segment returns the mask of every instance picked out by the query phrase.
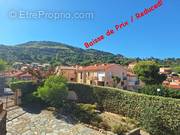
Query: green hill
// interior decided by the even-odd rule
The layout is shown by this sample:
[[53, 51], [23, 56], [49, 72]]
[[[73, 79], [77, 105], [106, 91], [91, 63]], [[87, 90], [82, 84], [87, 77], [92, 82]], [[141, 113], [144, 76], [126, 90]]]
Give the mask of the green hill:
[[60, 43], [47, 41], [33, 41], [13, 46], [1, 45], [0, 46], [0, 58], [12, 63], [16, 61], [29, 63], [33, 62], [48, 63], [55, 64], [72, 65], [79, 64], [83, 65], [87, 65], [91, 63], [105, 63], [103, 62], [110, 63], [118, 63], [125, 64], [132, 60], [126, 58], [121, 55], [115, 55], [111, 53], [96, 50], [92, 49], [87, 49], [87, 50], [79, 48], [73, 47], [72, 46]]
[[136, 61], [145, 60], [153, 60], [157, 62], [162, 66], [169, 66], [176, 67], [180, 66], [180, 58], [168, 58], [161, 60], [163, 59], [149, 58], [144, 59], [136, 58], [129, 58], [125, 57], [120, 54], [116, 55], [111, 53], [101, 51], [92, 49], [83, 49], [64, 44], [55, 42], [45, 41], [31, 41], [29, 42], [12, 46], [4, 45], [0, 45], [0, 59], [4, 59], [10, 63], [14, 63], [15, 61], [28, 63], [35, 62], [44, 63], [48, 63], [56, 65], [56, 64], [69, 65], [74, 65], [78, 64], [83, 65], [87, 65], [97, 63], [115, 63], [123, 65], [127, 65], [129, 63], [138, 60]]

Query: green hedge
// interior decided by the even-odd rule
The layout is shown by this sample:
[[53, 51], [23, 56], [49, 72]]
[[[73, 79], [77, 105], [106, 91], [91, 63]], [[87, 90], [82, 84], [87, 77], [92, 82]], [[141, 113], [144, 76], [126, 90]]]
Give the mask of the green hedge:
[[16, 81], [18, 82], [14, 82], [10, 84], [10, 88], [14, 91], [14, 90], [19, 89], [23, 92], [21, 93], [24, 94], [35, 92], [33, 91], [37, 90], [38, 86], [39, 86], [36, 82], [32, 81]]
[[33, 81], [16, 81], [18, 82], [14, 82], [10, 84], [10, 88], [14, 91], [17, 89], [20, 89], [22, 93], [22, 97], [21, 97], [23, 105], [24, 104], [32, 102], [31, 103], [38, 101], [36, 102], [40, 102], [40, 101], [35, 95], [34, 97], [33, 91], [34, 93], [41, 84], [38, 83]]
[[69, 90], [74, 90], [76, 93], [78, 97], [79, 102], [84, 103], [97, 103], [97, 105], [101, 107], [106, 111], [107, 111], [119, 114], [133, 118], [137, 120], [141, 123], [141, 126], [145, 128], [150, 134], [155, 135], [180, 135], [180, 100], [178, 99], [167, 98], [155, 96], [151, 96], [122, 90], [113, 88], [105, 87], [91, 86], [82, 84], [70, 83], [67, 85], [69, 86]]

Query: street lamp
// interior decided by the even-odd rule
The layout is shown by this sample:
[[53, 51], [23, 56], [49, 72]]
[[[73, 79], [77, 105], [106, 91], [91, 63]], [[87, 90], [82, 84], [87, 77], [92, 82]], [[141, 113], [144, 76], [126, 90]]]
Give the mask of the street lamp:
[[162, 90], [158, 88], [157, 91], [158, 92], [160, 92]]

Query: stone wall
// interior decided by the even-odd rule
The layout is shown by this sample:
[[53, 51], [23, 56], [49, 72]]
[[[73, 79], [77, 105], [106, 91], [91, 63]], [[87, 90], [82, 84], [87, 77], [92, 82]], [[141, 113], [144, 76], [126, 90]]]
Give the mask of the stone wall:
[[6, 135], [6, 117], [7, 113], [4, 109], [3, 111], [3, 104], [0, 100], [0, 135]]
[[0, 96], [4, 94], [4, 88], [5, 82], [5, 78], [0, 72]]

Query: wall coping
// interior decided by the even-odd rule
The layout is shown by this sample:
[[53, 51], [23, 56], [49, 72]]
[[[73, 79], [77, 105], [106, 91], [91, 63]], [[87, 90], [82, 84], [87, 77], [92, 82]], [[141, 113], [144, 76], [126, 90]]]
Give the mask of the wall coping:
[[0, 100], [0, 114], [3, 110], [3, 104]]

